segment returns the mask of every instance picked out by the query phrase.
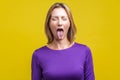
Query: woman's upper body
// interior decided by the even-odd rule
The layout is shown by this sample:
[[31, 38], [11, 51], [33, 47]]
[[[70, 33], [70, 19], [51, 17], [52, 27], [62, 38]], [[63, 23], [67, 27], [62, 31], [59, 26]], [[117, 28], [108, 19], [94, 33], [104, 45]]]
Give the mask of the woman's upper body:
[[50, 8], [47, 15], [45, 25], [45, 29], [46, 35], [48, 39], [48, 45], [42, 47], [34, 51], [32, 58], [32, 80], [70, 80], [94, 80], [94, 73], [93, 66], [92, 57], [90, 49], [86, 46], [75, 42], [74, 41], [76, 30], [76, 28], [73, 20], [72, 15], [68, 6], [63, 3], [54, 3]]
[[42, 80], [43, 77], [43, 80], [94, 80], [94, 74], [92, 58], [91, 52], [89, 48], [85, 45], [80, 44], [75, 42], [71, 47], [61, 50], [55, 50], [51, 49], [46, 46], [44, 46], [36, 50], [35, 51], [32, 58], [32, 80]]

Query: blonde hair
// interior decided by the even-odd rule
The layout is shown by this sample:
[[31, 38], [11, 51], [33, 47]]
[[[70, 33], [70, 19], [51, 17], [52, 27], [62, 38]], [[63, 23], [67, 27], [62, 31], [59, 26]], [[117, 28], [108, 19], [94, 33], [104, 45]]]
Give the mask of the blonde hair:
[[70, 27], [67, 34], [67, 37], [70, 43], [72, 43], [74, 40], [76, 32], [76, 27], [73, 20], [72, 14], [69, 8], [66, 4], [62, 3], [54, 3], [49, 9], [46, 17], [45, 26], [45, 32], [48, 40], [47, 44], [48, 42], [48, 44], [53, 42], [54, 38], [54, 37], [50, 29], [49, 24], [51, 16], [52, 11], [56, 8], [63, 8], [66, 12], [68, 16], [70, 23]]

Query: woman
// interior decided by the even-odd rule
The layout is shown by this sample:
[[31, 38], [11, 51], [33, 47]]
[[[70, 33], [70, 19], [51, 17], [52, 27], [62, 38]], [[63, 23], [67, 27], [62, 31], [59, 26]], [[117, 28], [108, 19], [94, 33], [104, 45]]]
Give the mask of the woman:
[[46, 45], [34, 51], [32, 58], [32, 80], [94, 80], [94, 72], [92, 58], [91, 52], [89, 48], [85, 45], [74, 42], [75, 35], [76, 31], [76, 28], [70, 10], [66, 4], [62, 3], [54, 3], [50, 8], [47, 15], [45, 25], [45, 30], [48, 40], [48, 45]]

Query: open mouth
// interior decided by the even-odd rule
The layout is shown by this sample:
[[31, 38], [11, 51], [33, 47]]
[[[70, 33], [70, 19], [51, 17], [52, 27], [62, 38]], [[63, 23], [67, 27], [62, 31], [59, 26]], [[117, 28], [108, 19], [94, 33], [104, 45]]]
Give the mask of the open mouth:
[[62, 28], [58, 28], [57, 31], [57, 35], [58, 39], [63, 39], [64, 31]]
[[58, 28], [57, 31], [64, 31], [62, 28]]

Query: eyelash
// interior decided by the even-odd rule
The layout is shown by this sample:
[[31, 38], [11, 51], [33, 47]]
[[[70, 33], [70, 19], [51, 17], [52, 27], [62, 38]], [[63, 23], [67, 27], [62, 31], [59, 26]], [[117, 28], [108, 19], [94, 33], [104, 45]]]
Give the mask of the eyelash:
[[[50, 20], [56, 21], [57, 19], [58, 18], [53, 18]], [[63, 21], [66, 21], [68, 19], [66, 18], [62, 18]]]
[[68, 18], [63, 18], [64, 21], [68, 20], [66, 19]]
[[57, 19], [56, 18], [52, 18], [51, 20], [56, 21]]

